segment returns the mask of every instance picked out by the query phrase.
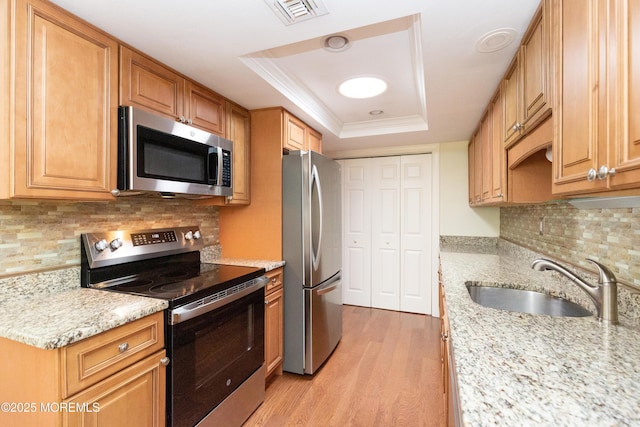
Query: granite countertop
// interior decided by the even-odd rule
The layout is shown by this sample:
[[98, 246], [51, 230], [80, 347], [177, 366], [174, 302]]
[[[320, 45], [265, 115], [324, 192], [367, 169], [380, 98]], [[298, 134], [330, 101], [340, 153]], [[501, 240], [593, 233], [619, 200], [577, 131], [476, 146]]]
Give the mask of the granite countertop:
[[165, 309], [168, 305], [166, 301], [132, 295], [82, 288], [76, 288], [41, 297], [21, 300], [14, 303], [0, 306], [0, 336], [44, 349], [52, 349], [59, 348]]
[[483, 307], [472, 301], [466, 287], [467, 282], [547, 291], [575, 300], [583, 298], [577, 286], [563, 284], [552, 272], [537, 272], [528, 267], [534, 258], [493, 253], [454, 252], [443, 249], [441, 253], [442, 274], [450, 326], [450, 340], [454, 361], [452, 368], [457, 378], [459, 409], [462, 426], [501, 426], [530, 425], [553, 426], [623, 426], [640, 425], [640, 344], [637, 321], [621, 316], [619, 326], [600, 323], [595, 317], [563, 318], [510, 312]]
[[284, 266], [285, 262], [283, 261], [262, 260], [250, 259], [224, 258], [216, 258], [205, 261], [211, 263], [243, 266], [256, 267], [261, 268], [265, 268], [266, 271], [270, 271], [280, 267]]
[[138, 296], [84, 288], [80, 287], [80, 269], [76, 267], [57, 271], [25, 275], [3, 280], [0, 284], [0, 337], [6, 338], [43, 349], [56, 349], [165, 309], [168, 305], [166, 301]]

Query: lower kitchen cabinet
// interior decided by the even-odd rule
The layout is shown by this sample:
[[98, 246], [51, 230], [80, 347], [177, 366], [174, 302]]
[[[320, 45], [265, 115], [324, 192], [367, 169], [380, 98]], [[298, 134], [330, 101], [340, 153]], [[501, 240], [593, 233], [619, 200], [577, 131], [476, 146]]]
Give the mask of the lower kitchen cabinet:
[[441, 352], [442, 372], [443, 388], [444, 400], [445, 418], [447, 421], [447, 425], [453, 425], [451, 414], [452, 411], [451, 404], [452, 399], [450, 398], [451, 392], [450, 388], [451, 384], [449, 379], [450, 375], [449, 372], [450, 368], [449, 363], [449, 324], [446, 308], [444, 289], [441, 282], [439, 286], [440, 322], [441, 342]]
[[115, 426], [165, 426], [165, 400], [166, 370], [161, 362], [166, 359], [166, 354], [163, 350], [139, 362], [64, 401], [71, 408], [87, 408], [83, 410], [71, 411], [63, 411], [63, 426], [102, 426], [106, 427]]
[[3, 381], [0, 401], [17, 403], [16, 412], [0, 412], [0, 426], [77, 426], [84, 425], [103, 426], [128, 425], [161, 427], [165, 425], [165, 409], [166, 401], [165, 380], [167, 359], [164, 347], [164, 322], [163, 311], [154, 314], [58, 349], [47, 350], [6, 339], [0, 339], [6, 363], [0, 365], [0, 377]]
[[446, 297], [440, 271], [439, 272], [439, 297], [440, 319], [441, 343], [441, 353], [444, 406], [445, 418], [447, 426], [455, 426], [459, 425], [458, 419], [458, 398], [456, 377], [453, 371], [453, 355], [450, 342], [450, 327], [446, 304]]
[[265, 290], [265, 353], [266, 375], [268, 378], [271, 374], [282, 375], [284, 319], [283, 290], [283, 269], [279, 268], [268, 272], [266, 274], [270, 281]]

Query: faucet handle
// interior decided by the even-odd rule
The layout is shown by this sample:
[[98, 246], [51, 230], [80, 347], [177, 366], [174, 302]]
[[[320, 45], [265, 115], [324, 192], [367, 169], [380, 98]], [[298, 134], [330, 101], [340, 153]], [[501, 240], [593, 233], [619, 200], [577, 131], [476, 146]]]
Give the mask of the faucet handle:
[[598, 268], [599, 274], [599, 284], [616, 284], [617, 280], [614, 274], [610, 269], [596, 261], [588, 258], [587, 261], [591, 262]]

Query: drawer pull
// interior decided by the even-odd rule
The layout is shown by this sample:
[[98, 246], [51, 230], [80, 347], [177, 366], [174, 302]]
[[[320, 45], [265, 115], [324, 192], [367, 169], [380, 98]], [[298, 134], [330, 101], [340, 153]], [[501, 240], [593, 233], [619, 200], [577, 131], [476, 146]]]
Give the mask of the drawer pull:
[[120, 344], [118, 348], [120, 353], [124, 353], [129, 348], [129, 344], [126, 342], [121, 344]]
[[169, 364], [170, 360], [170, 358], [168, 357], [164, 357], [162, 358], [161, 358], [160, 362], [162, 366], [167, 366]]

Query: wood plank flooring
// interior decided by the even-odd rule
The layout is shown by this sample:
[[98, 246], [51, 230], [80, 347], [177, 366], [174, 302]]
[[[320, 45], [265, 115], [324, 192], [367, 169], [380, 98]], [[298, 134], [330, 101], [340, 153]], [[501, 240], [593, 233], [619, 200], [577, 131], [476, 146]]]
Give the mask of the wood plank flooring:
[[351, 306], [344, 306], [343, 337], [333, 354], [321, 369], [312, 377], [286, 373], [271, 378], [267, 385], [265, 400], [243, 426], [342, 426], [443, 426], [445, 422], [444, 402], [440, 353], [439, 319], [428, 316]]

